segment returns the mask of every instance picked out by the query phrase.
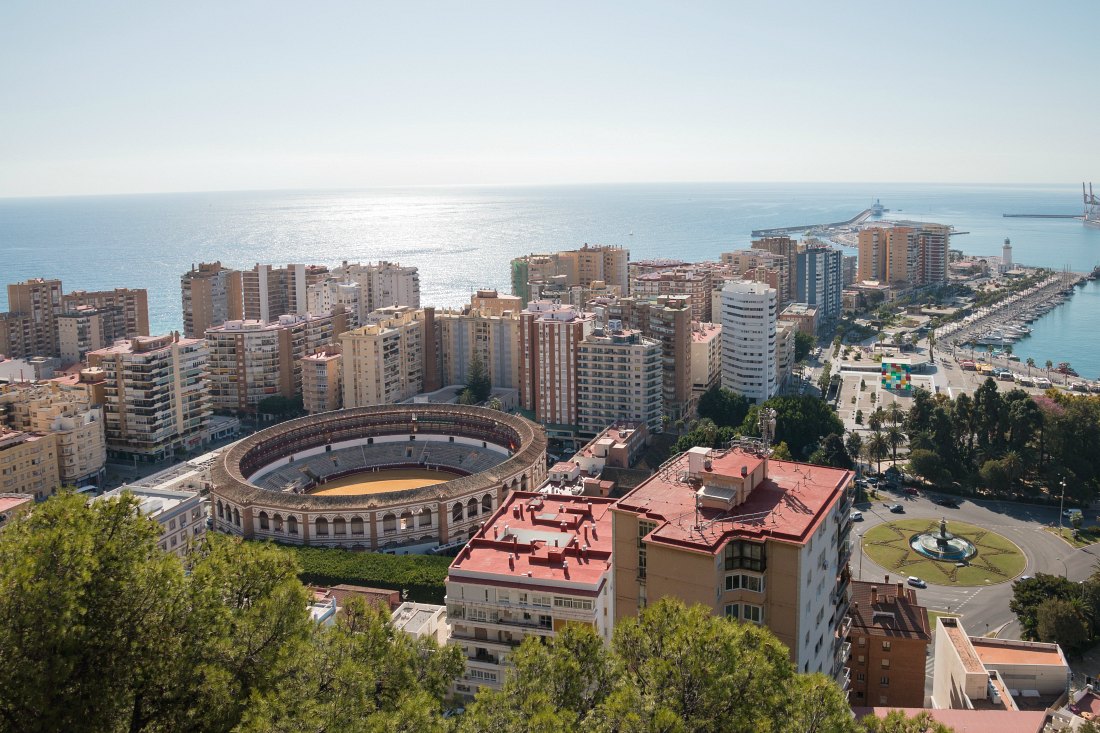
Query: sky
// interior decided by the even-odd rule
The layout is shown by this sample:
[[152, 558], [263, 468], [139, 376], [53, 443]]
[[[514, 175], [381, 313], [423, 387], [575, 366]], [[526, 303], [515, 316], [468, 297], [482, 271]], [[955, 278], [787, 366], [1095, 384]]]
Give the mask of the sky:
[[424, 185], [693, 181], [1006, 182], [1067, 183], [1099, 177], [1096, 0], [1032, 2], [663, 2], [477, 2], [250, 2], [148, 2], [7, 0], [0, 8], [0, 197], [179, 191], [333, 188]]

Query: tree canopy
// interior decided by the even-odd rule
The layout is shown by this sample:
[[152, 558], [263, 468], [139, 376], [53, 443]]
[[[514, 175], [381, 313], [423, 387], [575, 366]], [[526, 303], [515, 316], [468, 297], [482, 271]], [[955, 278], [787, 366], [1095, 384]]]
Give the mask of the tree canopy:
[[[776, 397], [766, 401], [763, 406], [776, 410], [776, 433], [773, 440], [786, 442], [796, 460], [805, 460], [810, 456], [824, 437], [830, 434], [844, 435], [844, 426], [838, 416], [823, 399], [810, 395]], [[752, 406], [742, 424], [741, 433], [748, 435], [760, 436], [759, 413], [761, 406]]]
[[1058, 642], [1067, 653], [1077, 653], [1100, 641], [1100, 569], [1087, 580], [1077, 583], [1060, 576], [1038, 573], [1034, 577], [1014, 582], [1010, 607], [1022, 626], [1022, 636], [1026, 639]]
[[701, 418], [712, 420], [718, 427], [740, 427], [744, 420], [750, 408], [748, 400], [742, 395], [725, 388], [715, 385], [706, 391], [700, 398], [698, 404], [698, 413]]
[[485, 401], [490, 397], [492, 388], [490, 376], [480, 356], [475, 352], [469, 364], [469, 370], [467, 376], [466, 388], [469, 392], [473, 400], [471, 404], [479, 404]]

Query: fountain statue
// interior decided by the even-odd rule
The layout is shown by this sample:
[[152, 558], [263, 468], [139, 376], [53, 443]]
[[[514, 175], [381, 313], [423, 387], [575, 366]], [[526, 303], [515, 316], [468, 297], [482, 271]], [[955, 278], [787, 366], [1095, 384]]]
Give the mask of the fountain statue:
[[933, 534], [928, 532], [915, 535], [910, 539], [910, 545], [912, 549], [923, 556], [936, 560], [959, 562], [968, 560], [977, 554], [976, 547], [969, 541], [947, 531], [946, 518], [941, 518], [938, 532]]

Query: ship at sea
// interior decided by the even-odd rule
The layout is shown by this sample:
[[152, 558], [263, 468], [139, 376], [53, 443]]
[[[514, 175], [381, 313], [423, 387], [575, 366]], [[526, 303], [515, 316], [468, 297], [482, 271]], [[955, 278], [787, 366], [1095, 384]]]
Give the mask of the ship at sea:
[[1087, 192], [1084, 183], [1082, 183], [1082, 189], [1084, 205], [1083, 221], [1086, 225], [1100, 227], [1100, 199], [1093, 193], [1092, 184], [1089, 182]]
[[886, 210], [881, 203], [879, 199], [876, 199], [870, 210], [872, 216], [877, 218], [882, 216]]

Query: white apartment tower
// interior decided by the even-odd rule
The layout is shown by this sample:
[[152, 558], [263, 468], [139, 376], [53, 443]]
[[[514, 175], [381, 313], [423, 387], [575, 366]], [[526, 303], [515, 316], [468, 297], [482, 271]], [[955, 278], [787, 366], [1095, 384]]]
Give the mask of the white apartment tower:
[[777, 319], [777, 292], [763, 283], [747, 281], [733, 281], [726, 284], [722, 291], [722, 386], [743, 395], [752, 402], [761, 403], [773, 396], [777, 390], [776, 339]]
[[377, 310], [393, 307], [410, 307], [415, 309], [420, 307], [420, 289], [418, 268], [379, 260], [378, 264], [344, 263], [332, 270], [332, 276], [342, 282], [352, 282], [360, 288], [359, 301], [358, 324], [365, 324], [369, 314]]

